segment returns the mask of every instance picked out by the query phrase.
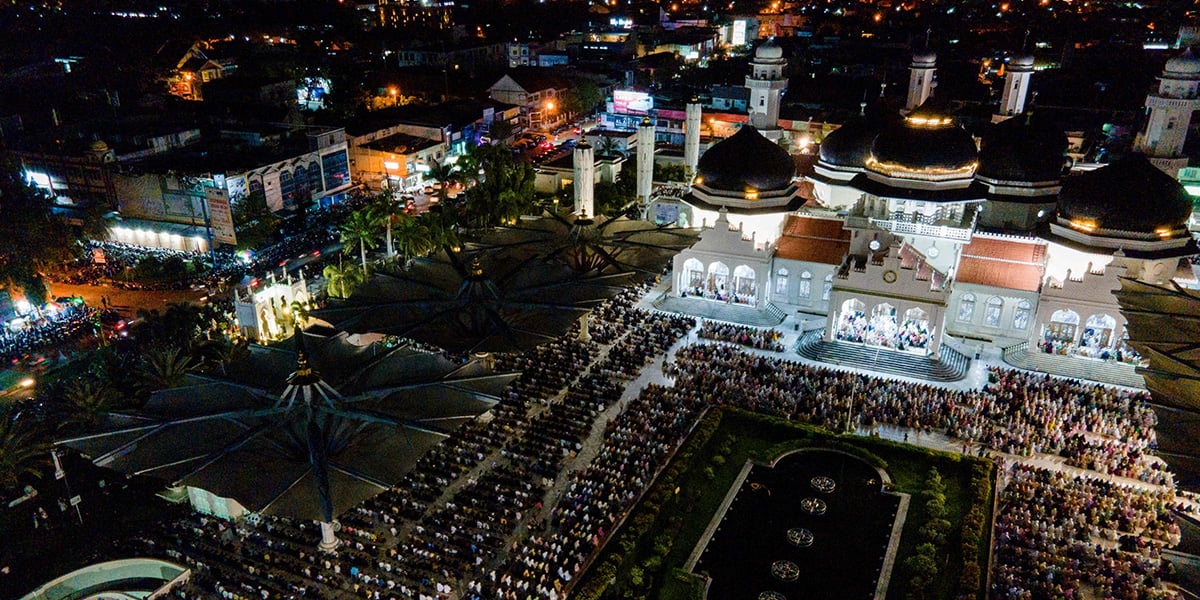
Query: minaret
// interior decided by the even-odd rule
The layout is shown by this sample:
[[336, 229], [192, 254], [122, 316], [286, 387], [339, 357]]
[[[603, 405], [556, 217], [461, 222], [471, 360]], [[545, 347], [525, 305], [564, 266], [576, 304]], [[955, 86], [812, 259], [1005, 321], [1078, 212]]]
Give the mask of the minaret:
[[1024, 112], [1031, 79], [1034, 69], [1034, 57], [1027, 55], [1014, 58], [1007, 66], [1004, 86], [998, 113], [992, 122], [997, 122]]
[[1189, 49], [1179, 56], [1167, 61], [1157, 94], [1148, 95], [1145, 104], [1149, 112], [1135, 143], [1135, 150], [1146, 154], [1152, 163], [1172, 177], [1177, 177], [1180, 169], [1188, 166], [1188, 160], [1182, 153], [1193, 110], [1200, 109], [1200, 57], [1196, 57]]
[[594, 194], [595, 172], [593, 148], [584, 140], [576, 146], [573, 154], [574, 180], [574, 214], [589, 217], [595, 215], [594, 206]]
[[773, 141], [778, 140], [782, 134], [778, 126], [779, 112], [782, 96], [788, 85], [788, 79], [783, 75], [787, 64], [781, 48], [772, 42], [761, 45], [756, 51], [755, 57], [751, 62], [751, 75], [747, 76], [745, 84], [750, 93], [748, 110], [749, 114], [749, 124], [759, 130], [764, 136]]
[[906, 111], [911, 111], [925, 102], [932, 94], [933, 89], [936, 85], [936, 53], [926, 49], [914, 53], [910, 67], [910, 77], [906, 107]]
[[687, 103], [684, 127], [685, 136], [684, 151], [684, 164], [688, 181], [695, 177], [699, 157], [700, 135], [702, 116], [701, 106], [697, 98], [693, 98]]
[[653, 179], [655, 144], [655, 125], [649, 118], [643, 118], [638, 130], [638, 139], [636, 165], [636, 193], [639, 204], [649, 203], [652, 191]]

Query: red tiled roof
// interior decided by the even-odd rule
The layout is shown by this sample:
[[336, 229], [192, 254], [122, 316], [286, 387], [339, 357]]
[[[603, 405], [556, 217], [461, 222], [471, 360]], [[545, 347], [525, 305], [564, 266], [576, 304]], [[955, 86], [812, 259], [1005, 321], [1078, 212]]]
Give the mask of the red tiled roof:
[[786, 259], [835, 265], [839, 265], [849, 250], [850, 245], [848, 241], [824, 240], [790, 236], [785, 236], [776, 241], [776, 257]]
[[843, 228], [843, 222], [839, 219], [833, 219], [799, 215], [788, 215], [783, 228], [783, 236], [792, 236], [816, 238], [820, 239], [849, 241], [851, 236], [850, 231]]
[[1000, 239], [976, 235], [972, 240], [963, 250], [963, 255], [976, 257], [1033, 263], [1040, 263], [1045, 253], [1045, 242], [1035, 242], [1031, 243], [1023, 241]]
[[786, 220], [783, 229], [783, 234], [776, 242], [776, 256], [780, 258], [802, 261], [836, 265], [841, 263], [844, 257], [849, 251], [851, 233], [843, 228], [841, 220], [807, 216], [789, 215]]
[[965, 256], [960, 261], [957, 276], [958, 281], [983, 285], [1036, 292], [1039, 288], [1043, 275], [1043, 266], [1038, 264], [1006, 262], [977, 257]]

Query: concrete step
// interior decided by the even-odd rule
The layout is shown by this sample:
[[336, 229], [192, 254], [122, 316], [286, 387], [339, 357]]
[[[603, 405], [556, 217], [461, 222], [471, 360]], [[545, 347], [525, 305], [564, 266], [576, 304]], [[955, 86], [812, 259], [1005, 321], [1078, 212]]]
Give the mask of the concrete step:
[[883, 348], [870, 347], [842, 342], [828, 342], [821, 339], [822, 332], [814, 331], [805, 334], [797, 345], [797, 353], [806, 358], [835, 365], [852, 367], [936, 381], [956, 381], [964, 379], [970, 361], [960, 355], [950, 355], [947, 361], [939, 360]]

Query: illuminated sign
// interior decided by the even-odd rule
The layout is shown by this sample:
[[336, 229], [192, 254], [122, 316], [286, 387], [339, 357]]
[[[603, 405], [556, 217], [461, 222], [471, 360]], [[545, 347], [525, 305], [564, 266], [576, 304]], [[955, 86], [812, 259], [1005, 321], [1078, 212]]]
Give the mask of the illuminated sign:
[[614, 112], [628, 114], [648, 114], [653, 108], [653, 97], [647, 93], [628, 90], [616, 90], [613, 92], [614, 108]]

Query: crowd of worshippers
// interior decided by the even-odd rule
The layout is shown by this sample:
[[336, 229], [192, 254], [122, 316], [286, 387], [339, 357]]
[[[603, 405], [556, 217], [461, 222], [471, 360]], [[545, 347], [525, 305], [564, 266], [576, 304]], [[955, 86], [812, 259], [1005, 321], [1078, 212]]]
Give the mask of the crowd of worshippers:
[[992, 367], [989, 373], [989, 383], [979, 390], [960, 391], [929, 385], [882, 379], [868, 375], [749, 354], [731, 345], [692, 345], [680, 351], [667, 373], [700, 381], [696, 388], [706, 401], [736, 406], [786, 418], [803, 420], [835, 430], [847, 430], [846, 418], [851, 418], [855, 429], [870, 430], [881, 424], [943, 434], [1010, 454], [1029, 455], [1034, 452], [1057, 453], [1064, 448], [1067, 438], [1078, 432], [1087, 432], [1146, 448], [1154, 447], [1155, 414], [1145, 404], [1149, 397], [1147, 393], [1121, 391], [1108, 386]]
[[21, 360], [33, 354], [51, 349], [67, 349], [83, 336], [97, 334], [96, 322], [104, 311], [69, 303], [56, 308], [54, 313], [43, 312], [43, 316], [26, 320], [22, 325], [12, 328], [0, 324], [0, 361], [7, 363]]
[[[319, 529], [315, 523], [254, 515], [233, 523], [196, 514], [164, 525], [134, 541], [132, 548], [144, 555], [164, 557], [194, 569], [194, 576], [177, 598], [260, 600], [309, 598], [387, 600], [563, 598], [705, 409], [723, 404], [829, 425], [844, 417], [850, 398], [857, 423], [865, 427], [888, 423], [925, 431], [938, 430], [1018, 453], [1059, 449], [1078, 431], [1153, 446], [1153, 415], [1143, 407], [1144, 396], [1076, 382], [995, 369], [986, 390], [955, 392], [750, 355], [729, 344], [687, 345], [660, 368], [676, 378], [673, 386], [648, 385], [620, 411], [618, 406], [626, 383], [696, 327], [693, 319], [641, 311], [627, 296], [609, 303], [592, 325], [618, 332], [606, 343], [579, 340], [578, 331], [524, 354], [495, 356], [497, 371], [522, 370], [487, 417], [468, 425], [424, 456], [403, 482], [341, 516], [337, 553], [318, 552]], [[1170, 525], [1133, 513], [1119, 515], [1154, 539], [1172, 540]], [[1094, 483], [1101, 503], [1126, 502], [1118, 493], [1135, 491]], [[1119, 541], [1152, 553], [1146, 541]], [[597, 445], [588, 446], [591, 431], [604, 432]]]
[[1017, 463], [1001, 474], [1002, 488], [993, 534], [995, 553], [989, 598], [996, 600], [1032, 600], [1041, 598], [1138, 600], [1183, 597], [1162, 582], [1167, 569], [1160, 552], [1180, 542], [1180, 529], [1169, 514], [1176, 497], [1171, 490], [1119, 484], [1092, 476], [1078, 475]]
[[1068, 438], [1060, 454], [1066, 458], [1069, 465], [1110, 475], [1135, 479], [1158, 485], [1174, 486], [1173, 475], [1162, 460], [1147, 452], [1145, 442], [1135, 444], [1082, 434], [1077, 434]]
[[[333, 555], [316, 550], [320, 532], [316, 524], [256, 515], [234, 522], [198, 515], [167, 524], [125, 546], [141, 553], [173, 560], [192, 568], [195, 576], [175, 597], [244, 600], [299, 598], [433, 599], [455, 594], [462, 598], [491, 598], [507, 585], [537, 586], [538, 577], [514, 581], [512, 565], [524, 559], [521, 528], [545, 531], [552, 512], [542, 505], [557, 478], [565, 477], [565, 464], [580, 452], [602, 413], [619, 401], [627, 378], [683, 337], [695, 324], [693, 319], [649, 313], [635, 308], [624, 297], [608, 305], [601, 326], [619, 326], [624, 333], [610, 344], [580, 341], [577, 330], [555, 342], [520, 355], [497, 355], [496, 371], [523, 371], [486, 418], [469, 425], [425, 455], [402, 483], [339, 517], [341, 545]], [[588, 481], [601, 486], [605, 470], [583, 479], [575, 472], [563, 497], [577, 497], [576, 485]], [[654, 423], [637, 417], [630, 425], [655, 431]], [[644, 445], [625, 440], [621, 447], [640, 453]], [[649, 483], [653, 470], [636, 482], [639, 486]], [[679, 435], [662, 440], [664, 447], [677, 442]], [[635, 462], [650, 469], [654, 462], [643, 459]], [[609, 456], [609, 441], [599, 455]], [[580, 516], [582, 524], [593, 518]]]
[[732, 343], [757, 349], [781, 352], [785, 349], [781, 341], [782, 333], [777, 330], [768, 328], [758, 328], [742, 325], [706, 320], [702, 322], [697, 337], [719, 341]]

